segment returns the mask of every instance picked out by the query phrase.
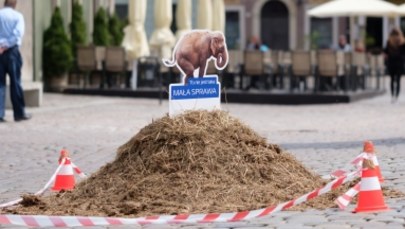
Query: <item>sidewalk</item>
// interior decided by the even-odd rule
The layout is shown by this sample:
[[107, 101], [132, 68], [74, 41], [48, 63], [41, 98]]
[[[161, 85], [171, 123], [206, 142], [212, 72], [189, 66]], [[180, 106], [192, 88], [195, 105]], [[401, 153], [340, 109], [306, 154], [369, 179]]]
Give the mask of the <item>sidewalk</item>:
[[[0, 123], [0, 203], [14, 199], [22, 193], [37, 191], [42, 187], [56, 167], [59, 150], [64, 146], [72, 152], [71, 157], [78, 166], [87, 173], [95, 172], [100, 167], [114, 158], [117, 147], [123, 144], [151, 121], [168, 113], [168, 102], [159, 105], [158, 100], [83, 96], [69, 96], [57, 94], [45, 94], [43, 107], [28, 110], [33, 114], [33, 119], [26, 122], [14, 123], [11, 111], [6, 112], [7, 123]], [[320, 175], [324, 175], [337, 168], [346, 166], [348, 162], [362, 150], [362, 143], [365, 139], [374, 141], [383, 175], [386, 179], [384, 185], [405, 192], [405, 127], [405, 94], [396, 104], [391, 104], [389, 94], [376, 98], [348, 104], [291, 106], [226, 104], [222, 107], [249, 125], [272, 143], [279, 144]], [[393, 210], [386, 213], [374, 214], [353, 214], [349, 211], [338, 211], [334, 209], [323, 211], [310, 210], [305, 212], [283, 212], [257, 221], [228, 224], [193, 226], [182, 226], [182, 228], [204, 228], [208, 227], [225, 228], [360, 228], [403, 228], [405, 224], [405, 200], [385, 200]], [[144, 228], [162, 228], [145, 226]], [[171, 226], [163, 228], [177, 228]]]

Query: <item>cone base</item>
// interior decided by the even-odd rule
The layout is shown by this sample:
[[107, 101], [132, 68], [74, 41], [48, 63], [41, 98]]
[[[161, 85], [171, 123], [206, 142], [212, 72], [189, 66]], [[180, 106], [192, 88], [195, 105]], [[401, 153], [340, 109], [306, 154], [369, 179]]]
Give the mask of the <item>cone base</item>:
[[391, 210], [391, 209], [386, 206], [378, 206], [380, 207], [366, 208], [357, 208], [352, 212], [355, 213], [361, 213], [363, 212], [368, 213], [379, 212], [383, 212]]
[[53, 187], [52, 188], [53, 191], [69, 190], [73, 190], [75, 186], [75, 179], [73, 175], [58, 175], [55, 180], [55, 183]]

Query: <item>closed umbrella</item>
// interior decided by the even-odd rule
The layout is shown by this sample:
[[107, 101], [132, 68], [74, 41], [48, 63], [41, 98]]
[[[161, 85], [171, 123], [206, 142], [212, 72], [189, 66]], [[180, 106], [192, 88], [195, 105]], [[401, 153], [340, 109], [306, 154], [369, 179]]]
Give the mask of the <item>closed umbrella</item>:
[[212, 13], [213, 11], [212, 24], [212, 30], [217, 31], [223, 32], [224, 34], [225, 28], [225, 8], [224, 1], [222, 0], [213, 0], [213, 6]]
[[122, 45], [126, 50], [129, 58], [133, 61], [133, 68], [131, 82], [131, 88], [136, 90], [137, 84], [137, 58], [144, 56], [148, 56], [150, 53], [144, 26], [147, 5], [146, 0], [129, 0], [128, 14], [129, 16], [129, 24], [124, 30], [125, 34]]
[[206, 29], [211, 30], [212, 28], [212, 4], [211, 0], [198, 0], [198, 15], [197, 28], [200, 29]]
[[192, 29], [191, 15], [192, 11], [191, 0], [178, 0], [177, 6], [176, 17], [176, 26], [177, 24], [176, 38], [178, 39], [183, 35]]
[[171, 50], [175, 43], [175, 39], [174, 35], [170, 29], [170, 27], [172, 20], [172, 0], [159, 0], [155, 2], [154, 9], [155, 25], [155, 29], [152, 34], [150, 41], [151, 48], [158, 51], [158, 52], [162, 58], [171, 58]]
[[128, 14], [129, 16], [129, 24], [124, 30], [125, 34], [122, 45], [126, 50], [130, 58], [134, 60], [140, 57], [149, 55], [149, 48], [147, 40], [146, 33], [144, 28], [144, 24], [146, 15], [146, 9], [147, 5], [146, 0], [129, 0]]

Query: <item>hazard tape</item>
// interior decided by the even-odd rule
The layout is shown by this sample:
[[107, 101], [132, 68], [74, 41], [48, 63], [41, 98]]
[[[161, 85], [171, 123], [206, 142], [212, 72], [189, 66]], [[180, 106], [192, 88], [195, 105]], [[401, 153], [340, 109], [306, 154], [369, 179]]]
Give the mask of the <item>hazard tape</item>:
[[157, 225], [170, 224], [187, 224], [210, 223], [218, 223], [243, 221], [270, 215], [297, 205], [336, 189], [343, 184], [359, 176], [361, 170], [358, 170], [336, 179], [330, 182], [321, 188], [315, 190], [293, 200], [269, 207], [256, 210], [230, 213], [191, 214], [153, 216], [136, 218], [123, 218], [101, 217], [62, 216], [24, 215], [0, 215], [0, 224], [33, 227], [53, 227], [102, 226], [125, 225], [140, 225], [153, 224]]
[[78, 174], [80, 178], [87, 178], [87, 175], [80, 170], [79, 167], [78, 167], [72, 162], [71, 161], [71, 165], [76, 173]]
[[[66, 160], [68, 159], [64, 158], [63, 158], [60, 164], [51, 177], [45, 185], [45, 186], [33, 195], [38, 196], [39, 196], [43, 194], [49, 187], [55, 179], [57, 175], [60, 171], [64, 165]], [[6, 203], [0, 204], [0, 209], [2, 208], [9, 207], [15, 205], [19, 203], [24, 199], [20, 198]], [[88, 176], [82, 172], [81, 171], [73, 162], [71, 164], [76, 173], [82, 178], [86, 178]]]
[[350, 203], [353, 197], [354, 197], [359, 193], [360, 189], [360, 183], [359, 181], [356, 185], [351, 188], [345, 193], [337, 198], [335, 202], [339, 207], [340, 209], [344, 210]]
[[354, 166], [356, 170], [357, 169], [361, 169], [362, 167], [362, 163], [364, 159], [368, 159], [373, 160], [374, 163], [376, 161], [375, 157], [376, 158], [375, 154], [363, 152], [350, 161], [350, 165], [347, 165], [344, 169], [340, 169], [336, 170], [331, 173], [327, 175], [322, 176], [323, 179], [334, 179], [338, 177], [343, 176], [349, 173], [348, 171], [350, 171], [352, 166]]
[[[45, 185], [44, 187], [34, 194], [34, 195], [38, 196], [43, 194], [49, 187], [53, 181], [54, 181], [56, 176], [61, 169], [65, 161], [65, 159], [63, 159], [62, 162], [55, 171], [54, 173]], [[14, 200], [6, 203], [0, 204], [0, 208], [10, 207], [11, 206], [15, 205], [19, 203], [23, 200], [21, 197], [20, 199]]]

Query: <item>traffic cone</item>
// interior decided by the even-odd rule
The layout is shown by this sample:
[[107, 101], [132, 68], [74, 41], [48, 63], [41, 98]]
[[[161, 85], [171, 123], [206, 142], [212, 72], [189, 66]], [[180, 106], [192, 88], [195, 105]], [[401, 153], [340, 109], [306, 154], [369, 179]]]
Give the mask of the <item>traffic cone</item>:
[[365, 159], [363, 162], [363, 167], [359, 194], [357, 207], [354, 211], [355, 213], [364, 212], [379, 212], [389, 210], [389, 209], [385, 204], [384, 200], [383, 195], [376, 171], [378, 171], [374, 168], [373, 161]]
[[384, 181], [384, 179], [381, 173], [380, 167], [378, 162], [377, 157], [374, 150], [374, 146], [372, 142], [370, 141], [365, 141], [364, 143], [363, 152], [367, 153], [368, 157], [368, 159], [370, 159], [372, 160], [376, 170], [379, 180], [380, 183], [383, 183]]
[[56, 176], [54, 185], [52, 188], [53, 191], [70, 190], [74, 189], [75, 185], [74, 171], [73, 168], [71, 160], [68, 156], [69, 156], [69, 154], [67, 150], [63, 149], [60, 153], [59, 164], [64, 163]]

